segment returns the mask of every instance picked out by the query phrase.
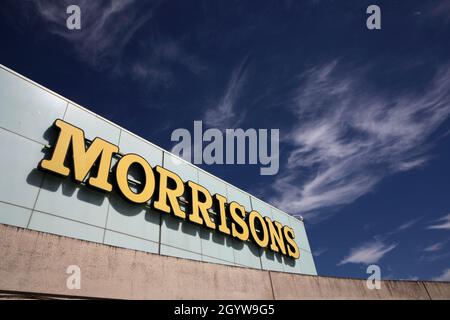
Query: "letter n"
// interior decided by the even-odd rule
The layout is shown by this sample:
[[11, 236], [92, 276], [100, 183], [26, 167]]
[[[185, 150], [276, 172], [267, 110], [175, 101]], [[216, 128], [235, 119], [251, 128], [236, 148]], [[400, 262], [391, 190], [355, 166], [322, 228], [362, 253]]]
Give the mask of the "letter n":
[[96, 163], [96, 175], [92, 171], [87, 182], [89, 185], [108, 192], [112, 190], [112, 186], [108, 181], [108, 177], [113, 154], [119, 151], [118, 147], [100, 138], [95, 138], [86, 150], [84, 131], [62, 120], [58, 119], [54, 124], [60, 131], [52, 156], [50, 160], [42, 160], [38, 167], [66, 177], [71, 173], [71, 169], [66, 166], [66, 160], [71, 146], [72, 148], [73, 171], [72, 174], [75, 181], [80, 182], [84, 181], [89, 173], [93, 168]]

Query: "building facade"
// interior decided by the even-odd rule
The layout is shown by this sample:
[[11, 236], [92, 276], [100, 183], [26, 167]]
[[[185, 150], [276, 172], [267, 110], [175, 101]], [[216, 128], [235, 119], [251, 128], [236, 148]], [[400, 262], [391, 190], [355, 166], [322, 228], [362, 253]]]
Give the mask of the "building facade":
[[[1, 146], [4, 153], [1, 158], [0, 203], [0, 223], [47, 233], [156, 254], [219, 264], [310, 275], [317, 274], [303, 221], [280, 210], [166, 151], [57, 94], [0, 65], [0, 122]], [[96, 138], [101, 138], [120, 148], [120, 154], [138, 154], [153, 167], [159, 166], [173, 172], [185, 182], [190, 181], [206, 188], [210, 194], [221, 194], [230, 202], [236, 202], [245, 207], [246, 212], [255, 211], [293, 230], [300, 258], [295, 259], [286, 254], [257, 246], [253, 241], [242, 241], [237, 238], [156, 210], [150, 206], [131, 203], [122, 197], [117, 190], [107, 193], [87, 187], [87, 179], [75, 183], [71, 178], [57, 176], [39, 169], [40, 162], [54, 150], [58, 134], [53, 125], [59, 119], [83, 130], [88, 146]], [[114, 158], [113, 163], [119, 160]]]
[[[204, 299], [450, 299], [450, 283], [410, 281], [383, 281], [380, 290], [370, 290], [363, 279], [344, 279], [318, 276], [303, 222], [139, 137], [5, 67], [0, 65], [0, 144], [2, 151], [0, 162], [0, 299], [33, 298]], [[156, 204], [163, 195], [172, 194], [179, 188], [190, 188], [190, 199], [184, 193], [170, 201], [170, 209]], [[206, 198], [217, 199], [220, 194], [234, 211], [231, 217], [225, 215], [233, 210], [224, 211], [225, 206], [206, 206]], [[145, 179], [129, 168], [132, 161], [139, 162], [144, 170]], [[178, 179], [180, 183], [162, 185], [162, 173]], [[190, 203], [192, 207], [189, 218], [176, 216], [186, 211]], [[239, 207], [248, 215], [248, 219], [239, 219]], [[228, 231], [224, 220], [236, 225]], [[117, 183], [109, 184], [110, 175]], [[75, 276], [79, 277], [78, 282], [72, 283]], [[147, 201], [153, 193], [154, 199]], [[211, 228], [213, 221], [217, 228]]]

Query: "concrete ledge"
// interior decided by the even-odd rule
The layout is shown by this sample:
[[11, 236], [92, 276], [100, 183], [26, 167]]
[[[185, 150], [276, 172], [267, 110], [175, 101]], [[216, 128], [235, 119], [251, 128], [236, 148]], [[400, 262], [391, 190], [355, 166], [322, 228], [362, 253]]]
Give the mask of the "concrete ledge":
[[[430, 299], [428, 294], [422, 283], [417, 281], [382, 281], [381, 290], [369, 290], [366, 285], [366, 280], [313, 276], [304, 276], [285, 273], [271, 272], [271, 275], [274, 288], [275, 298], [280, 299], [376, 299]], [[446, 284], [449, 288], [450, 284]]]
[[[312, 299], [450, 299], [450, 283], [442, 283], [407, 281], [382, 281], [382, 290], [367, 290], [364, 280], [300, 275], [213, 264], [164, 256], [120, 248], [4, 225], [0, 225], [0, 290], [11, 292], [21, 292], [65, 296], [126, 299]], [[66, 272], [68, 265], [78, 265], [81, 269], [81, 290], [69, 290], [65, 284], [69, 276]]]
[[[224, 266], [187, 260], [120, 248], [13, 227], [0, 225], [0, 289], [4, 290], [104, 298], [145, 299], [273, 299], [270, 281], [266, 273], [257, 270]], [[78, 265], [81, 270], [81, 290], [71, 290], [66, 287], [67, 277], [66, 270], [69, 265]]]
[[429, 294], [431, 299], [436, 300], [446, 300], [450, 299], [450, 282], [423, 282], [423, 283], [427, 290]]

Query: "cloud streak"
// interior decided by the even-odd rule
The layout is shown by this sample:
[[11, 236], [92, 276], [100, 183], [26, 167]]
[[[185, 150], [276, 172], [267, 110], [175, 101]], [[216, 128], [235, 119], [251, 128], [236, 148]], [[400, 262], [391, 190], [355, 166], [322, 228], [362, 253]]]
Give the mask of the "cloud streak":
[[[64, 0], [53, 2], [37, 0], [32, 2], [32, 6], [41, 18], [47, 22], [49, 32], [65, 40], [71, 44], [78, 57], [91, 66], [101, 69], [107, 68], [116, 75], [126, 75], [152, 89], [166, 89], [172, 86], [177, 80], [175, 69], [179, 67], [195, 75], [205, 71], [206, 67], [197, 56], [185, 49], [181, 41], [158, 36], [158, 30], [150, 25], [146, 27], [150, 34], [146, 41], [132, 41], [135, 34], [143, 28], [145, 24], [153, 18], [159, 5], [162, 1], [158, 0], [145, 2], [134, 0], [105, 0], [101, 1], [81, 0]], [[78, 5], [81, 11], [81, 30], [68, 30], [66, 26], [67, 16], [66, 7], [73, 4]], [[125, 50], [133, 49], [133, 53], [130, 57], [126, 55]]]
[[153, 43], [152, 42], [151, 51], [152, 52], [133, 64], [130, 71], [133, 78], [152, 82], [155, 84], [159, 84], [165, 87], [169, 87], [174, 82], [176, 78], [172, 69], [174, 65], [183, 67], [186, 70], [193, 74], [198, 74], [206, 70], [206, 66], [194, 55], [189, 53], [182, 47], [181, 43], [173, 40], [166, 40]]
[[308, 218], [316, 218], [322, 209], [348, 204], [371, 191], [385, 176], [425, 165], [429, 157], [426, 153], [429, 146], [427, 141], [430, 136], [450, 114], [450, 70], [447, 66], [440, 68], [424, 94], [404, 93], [394, 97], [387, 97], [369, 88], [364, 82], [364, 72], [357, 69], [345, 74], [339, 71], [338, 62], [334, 61], [321, 66], [312, 68], [302, 75], [303, 84], [298, 90], [292, 105], [292, 111], [298, 120], [287, 136], [287, 142], [291, 147], [286, 168], [273, 184], [274, 191], [284, 190], [273, 197], [272, 202], [294, 215], [302, 215]]
[[233, 71], [230, 79], [225, 90], [224, 94], [218, 103], [213, 107], [206, 110], [203, 117], [205, 122], [208, 126], [221, 129], [230, 128], [236, 128], [246, 115], [241, 109], [237, 115], [235, 108], [237, 99], [238, 99], [246, 80], [247, 74], [246, 66], [248, 58], [245, 58]]
[[420, 218], [418, 219], [414, 219], [406, 222], [399, 226], [396, 230], [396, 232], [398, 232], [406, 230], [414, 226], [420, 219]]
[[446, 230], [450, 230], [450, 214], [447, 214], [447, 215], [435, 221], [437, 223], [427, 227], [427, 229], [435, 229]]
[[[59, 36], [73, 44], [75, 50], [82, 59], [89, 62], [93, 65], [99, 66], [110, 59], [118, 57], [135, 33], [142, 25], [152, 17], [153, 10], [143, 10], [141, 6], [136, 5], [138, 1], [132, 0], [114, 0], [102, 1], [80, 0], [75, 1], [71, 0], [64, 0], [53, 2], [37, 0], [32, 2], [37, 13], [45, 20], [49, 23], [49, 31], [54, 34]], [[78, 5], [81, 10], [81, 30], [68, 30], [65, 25], [67, 17], [66, 10], [68, 6], [73, 4]]]
[[440, 242], [429, 246], [423, 249], [424, 252], [435, 252], [440, 250], [444, 247], [445, 243], [446, 242]]
[[418, 224], [416, 223], [422, 219], [423, 218], [415, 218], [417, 219], [412, 219], [407, 221], [403, 223], [392, 231], [386, 233], [386, 236], [390, 236], [395, 235], [411, 228], [415, 225]]
[[314, 249], [313, 256], [318, 257], [322, 255], [328, 251], [328, 248], [319, 248], [315, 250]]
[[441, 275], [434, 278], [431, 280], [438, 281], [445, 281], [450, 282], [450, 268], [449, 268], [445, 270], [444, 270], [442, 274]]
[[389, 252], [396, 248], [398, 244], [386, 244], [382, 242], [378, 241], [372, 241], [364, 244], [358, 247], [351, 249], [349, 254], [341, 260], [338, 264], [338, 266], [350, 263], [361, 264], [369, 264], [376, 263], [380, 260]]

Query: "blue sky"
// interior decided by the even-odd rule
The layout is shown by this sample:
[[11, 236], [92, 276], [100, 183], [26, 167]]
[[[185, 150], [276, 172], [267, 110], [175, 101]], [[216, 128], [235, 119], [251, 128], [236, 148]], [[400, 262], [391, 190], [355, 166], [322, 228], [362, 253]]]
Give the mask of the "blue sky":
[[[450, 44], [450, 1], [341, 1], [321, 0], [299, 1], [223, 1], [63, 0], [59, 1], [3, 0], [0, 6], [1, 63], [168, 150], [174, 146], [169, 137], [176, 128], [193, 129], [193, 120], [203, 120], [206, 127], [231, 128], [280, 128], [280, 172], [274, 176], [261, 176], [256, 165], [202, 165], [204, 169], [277, 206], [292, 214], [304, 216], [319, 275], [366, 277], [366, 266], [373, 263], [380, 265], [383, 278], [450, 280]], [[67, 5], [76, 4], [81, 8], [81, 31], [70, 31], [65, 27]], [[371, 4], [380, 5], [382, 29], [369, 31], [366, 27], [366, 7]]]

